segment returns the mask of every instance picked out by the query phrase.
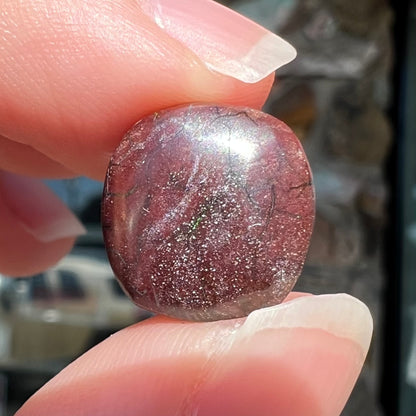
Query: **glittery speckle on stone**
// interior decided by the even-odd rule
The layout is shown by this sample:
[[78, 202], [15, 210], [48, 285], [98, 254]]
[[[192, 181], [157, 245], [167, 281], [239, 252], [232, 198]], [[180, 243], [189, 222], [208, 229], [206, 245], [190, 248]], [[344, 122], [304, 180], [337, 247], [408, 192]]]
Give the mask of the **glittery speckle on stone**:
[[215, 320], [243, 316], [255, 309], [281, 302], [292, 288], [302, 269], [312, 229], [314, 216], [314, 196], [309, 166], [300, 144], [290, 129], [282, 122], [268, 115], [252, 109], [198, 105], [192, 105], [161, 111], [138, 122], [121, 142], [110, 163], [105, 184], [102, 210], [104, 236], [111, 265], [123, 287], [137, 305], [154, 312], [191, 320]]

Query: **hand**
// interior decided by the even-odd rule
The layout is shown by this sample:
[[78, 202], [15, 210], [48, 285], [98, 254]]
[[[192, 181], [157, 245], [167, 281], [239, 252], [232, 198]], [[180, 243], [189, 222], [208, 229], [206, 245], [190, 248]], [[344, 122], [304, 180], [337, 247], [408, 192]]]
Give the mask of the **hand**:
[[[83, 228], [72, 214], [36, 178], [84, 175], [102, 180], [109, 157], [128, 128], [142, 116], [158, 109], [190, 102], [212, 102], [260, 108], [268, 95], [273, 79], [272, 71], [293, 52], [283, 47], [280, 40], [257, 26], [206, 0], [111, 0], [23, 0], [18, 2], [0, 1], [0, 170], [0, 271], [10, 275], [26, 275], [45, 269], [67, 253]], [[162, 317], [157, 317], [120, 331], [71, 364], [25, 404], [18, 415], [190, 415], [338, 415], [351, 391], [365, 358], [371, 334], [371, 318], [365, 306], [348, 295], [315, 297], [303, 296], [279, 306], [255, 312], [249, 318], [211, 323], [185, 323]]]

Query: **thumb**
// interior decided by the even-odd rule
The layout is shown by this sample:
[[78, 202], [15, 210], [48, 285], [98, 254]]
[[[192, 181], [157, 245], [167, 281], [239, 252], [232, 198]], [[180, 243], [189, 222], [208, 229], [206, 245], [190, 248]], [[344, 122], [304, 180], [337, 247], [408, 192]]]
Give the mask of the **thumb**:
[[348, 295], [304, 296], [274, 307], [256, 311], [244, 319], [204, 323], [183, 322], [161, 317], [157, 317], [123, 330], [109, 338], [71, 364], [33, 396], [15, 416], [57, 415], [64, 416], [108, 415], [185, 416], [250, 416], [254, 415], [273, 416], [336, 416], [341, 412], [363, 365], [371, 337], [372, 323], [370, 313], [365, 305]]

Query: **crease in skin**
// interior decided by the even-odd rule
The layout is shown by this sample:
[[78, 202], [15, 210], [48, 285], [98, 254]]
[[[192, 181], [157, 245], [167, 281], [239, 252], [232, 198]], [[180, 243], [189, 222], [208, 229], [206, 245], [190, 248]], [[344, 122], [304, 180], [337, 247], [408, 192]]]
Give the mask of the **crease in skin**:
[[[55, 387], [64, 384], [68, 384], [83, 376], [82, 372], [83, 362], [89, 360], [88, 373], [96, 375], [126, 368], [146, 362], [192, 355], [200, 355], [206, 357], [201, 372], [206, 377], [208, 373], [216, 370], [209, 365], [219, 356], [233, 355], [231, 351], [252, 338], [257, 333], [272, 329], [302, 328], [323, 330], [338, 337], [348, 339], [357, 344], [363, 353], [363, 357], [367, 353], [371, 339], [372, 319], [367, 307], [360, 301], [346, 294], [301, 297], [279, 305], [254, 311], [248, 317], [216, 322], [194, 323], [171, 320], [163, 321], [161, 317], [152, 318], [146, 322], [129, 327], [113, 335], [85, 354], [61, 372], [54, 384]], [[120, 348], [120, 343], [115, 340], [119, 337], [123, 344], [123, 355], [115, 354]], [[95, 355], [93, 363], [89, 358], [90, 353]], [[118, 356], [116, 361], [111, 357]], [[136, 326], [141, 326], [140, 332]]]
[[0, 135], [0, 169], [6, 170], [18, 174], [46, 178], [69, 178], [77, 175], [69, 169], [58, 162], [50, 158], [30, 145], [14, 141], [6, 136]]
[[[124, 329], [113, 335], [86, 353], [62, 371], [52, 383], [48, 383], [45, 388], [52, 391], [77, 382], [81, 378], [93, 378], [107, 374], [110, 375], [115, 372], [122, 372], [147, 362], [155, 362], [161, 360], [178, 358], [192, 355], [205, 357], [205, 361], [210, 361], [214, 355], [227, 353], [232, 342], [232, 336], [241, 324], [242, 319], [226, 321], [221, 325], [214, 323], [200, 324], [170, 320], [159, 322], [161, 317], [152, 318], [147, 322], [141, 323]], [[119, 354], [121, 342], [123, 345], [123, 354]], [[142, 326], [141, 331], [137, 331], [137, 325]], [[123, 341], [114, 342], [116, 338], [121, 338]], [[95, 355], [93, 360], [88, 356]], [[212, 327], [207, 330], [206, 325]], [[113, 360], [115, 355], [118, 360]], [[88, 365], [83, 364], [87, 361]]]

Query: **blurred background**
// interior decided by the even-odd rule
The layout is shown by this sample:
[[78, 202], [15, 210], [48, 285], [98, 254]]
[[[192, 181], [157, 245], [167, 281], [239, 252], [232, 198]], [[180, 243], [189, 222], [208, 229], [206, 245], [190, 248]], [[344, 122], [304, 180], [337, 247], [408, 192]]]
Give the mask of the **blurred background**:
[[[370, 308], [375, 321], [374, 337], [364, 370], [342, 416], [416, 416], [416, 140], [416, 1], [361, 0], [357, 2], [338, 0], [235, 0], [223, 2], [289, 40], [298, 50], [298, 59], [280, 70], [265, 110], [283, 120], [296, 132], [308, 155], [314, 175], [317, 197], [317, 218], [308, 259], [296, 289], [316, 293], [347, 292], [363, 300]], [[100, 226], [100, 203], [102, 184], [82, 178], [47, 183], [77, 213], [88, 229], [88, 234], [80, 239], [71, 254], [52, 269], [31, 278], [10, 279], [0, 275], [0, 416], [11, 415], [29, 396], [73, 359], [120, 328], [149, 317], [147, 313], [135, 307], [125, 296], [114, 279], [105, 255]]]

